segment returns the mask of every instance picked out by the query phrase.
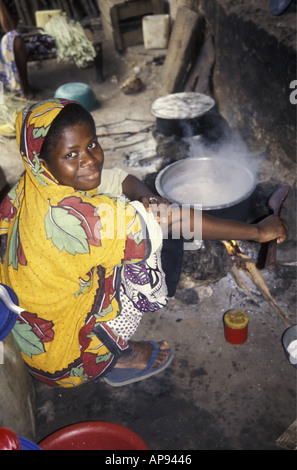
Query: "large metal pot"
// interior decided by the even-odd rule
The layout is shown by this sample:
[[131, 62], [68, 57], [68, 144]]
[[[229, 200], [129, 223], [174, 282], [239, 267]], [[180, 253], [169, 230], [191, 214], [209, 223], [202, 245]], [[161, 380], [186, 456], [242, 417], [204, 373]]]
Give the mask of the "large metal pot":
[[201, 134], [204, 126], [203, 119], [214, 106], [215, 102], [212, 98], [204, 94], [192, 92], [180, 92], [161, 97], [154, 101], [151, 110], [152, 114], [156, 117], [157, 130], [165, 136], [175, 135], [183, 137]]
[[207, 211], [211, 214], [224, 218], [230, 218], [244, 221], [248, 219], [250, 197], [255, 189], [256, 183], [256, 179], [254, 173], [245, 165], [240, 162], [235, 161], [231, 161], [226, 158], [218, 157], [197, 157], [180, 160], [166, 167], [158, 173], [156, 180], [156, 188], [159, 194], [173, 203], [193, 205], [201, 205], [202, 210]]

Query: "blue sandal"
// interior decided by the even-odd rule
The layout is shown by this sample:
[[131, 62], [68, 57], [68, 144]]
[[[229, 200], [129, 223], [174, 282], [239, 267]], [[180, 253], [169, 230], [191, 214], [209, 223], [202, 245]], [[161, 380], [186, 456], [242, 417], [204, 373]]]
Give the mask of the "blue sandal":
[[158, 354], [160, 347], [158, 343], [151, 341], [147, 342], [152, 344], [153, 348], [150, 359], [146, 368], [145, 369], [127, 368], [114, 368], [103, 377], [103, 380], [110, 385], [116, 387], [138, 382], [157, 374], [164, 370], [171, 362], [173, 356], [173, 352], [170, 348], [170, 354], [167, 360], [163, 364], [158, 366], [159, 367], [152, 368]]

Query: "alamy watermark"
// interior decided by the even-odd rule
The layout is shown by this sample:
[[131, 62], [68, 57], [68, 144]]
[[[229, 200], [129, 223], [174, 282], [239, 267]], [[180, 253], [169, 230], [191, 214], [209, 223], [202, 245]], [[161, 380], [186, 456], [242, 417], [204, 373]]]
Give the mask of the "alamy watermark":
[[136, 213], [132, 204], [127, 205], [124, 211], [119, 205], [123, 203], [119, 199], [115, 206], [108, 204], [101, 204], [97, 207], [96, 211], [99, 218], [94, 230], [95, 234], [98, 239], [115, 239], [122, 240], [126, 238], [130, 231], [142, 233], [143, 238], [148, 238], [152, 239], [160, 236], [160, 231], [156, 229], [156, 220], [161, 229], [163, 239], [183, 239], [185, 242], [185, 249], [189, 250], [198, 249], [197, 244], [191, 244], [195, 240], [202, 240], [202, 214], [201, 205], [196, 205], [192, 206], [185, 204], [172, 204], [168, 205], [164, 203], [150, 204], [144, 213], [141, 214], [138, 220], [136, 218]]

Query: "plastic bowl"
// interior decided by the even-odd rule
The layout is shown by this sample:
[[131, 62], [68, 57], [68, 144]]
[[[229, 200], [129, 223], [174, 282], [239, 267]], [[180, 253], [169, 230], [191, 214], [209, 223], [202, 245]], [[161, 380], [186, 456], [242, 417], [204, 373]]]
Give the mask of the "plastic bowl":
[[62, 98], [77, 101], [83, 105], [88, 111], [92, 111], [98, 104], [98, 102], [94, 93], [90, 86], [84, 83], [76, 82], [72, 83], [68, 83], [61, 86], [56, 90], [54, 98]]
[[43, 450], [149, 450], [144, 442], [139, 436], [129, 429], [123, 426], [114, 423], [99, 421], [87, 421], [70, 425], [59, 430], [50, 435], [40, 442], [39, 445]]
[[[2, 341], [6, 338], [13, 328], [15, 324], [18, 317], [16, 313], [12, 312], [6, 304], [2, 300], [0, 295], [0, 341]], [[14, 304], [18, 305], [18, 299], [16, 295], [12, 289], [4, 284], [0, 284], [2, 286], [7, 290], [8, 295], [11, 299]]]

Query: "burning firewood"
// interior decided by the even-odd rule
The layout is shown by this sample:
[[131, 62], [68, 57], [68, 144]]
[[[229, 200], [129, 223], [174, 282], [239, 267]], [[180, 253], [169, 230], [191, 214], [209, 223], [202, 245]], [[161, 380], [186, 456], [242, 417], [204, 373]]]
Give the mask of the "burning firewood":
[[225, 245], [228, 252], [232, 258], [234, 262], [234, 264], [230, 271], [239, 287], [246, 290], [251, 297], [252, 295], [250, 291], [245, 284], [240, 275], [240, 270], [246, 273], [264, 297], [274, 309], [279, 316], [283, 319], [288, 326], [294, 325], [293, 323], [288, 317], [284, 311], [279, 307], [271, 295], [267, 285], [263, 277], [259, 271], [256, 266], [256, 262], [247, 255], [242, 252], [238, 244], [233, 240], [229, 241], [223, 241], [224, 245]]

